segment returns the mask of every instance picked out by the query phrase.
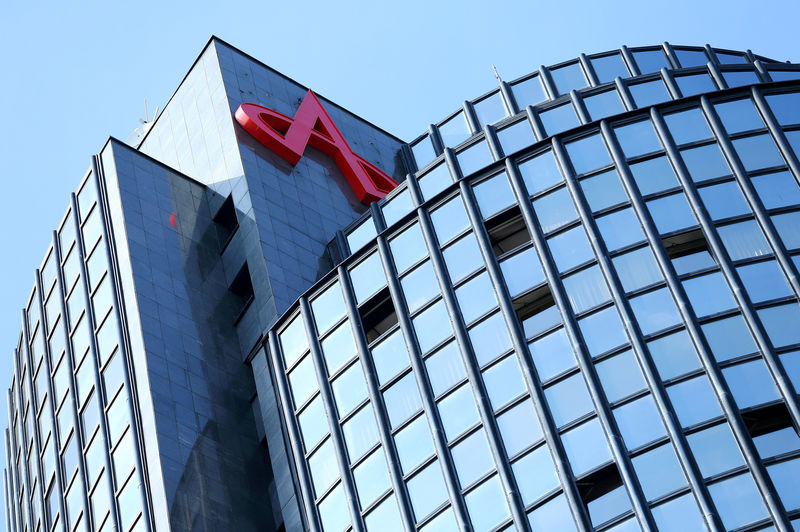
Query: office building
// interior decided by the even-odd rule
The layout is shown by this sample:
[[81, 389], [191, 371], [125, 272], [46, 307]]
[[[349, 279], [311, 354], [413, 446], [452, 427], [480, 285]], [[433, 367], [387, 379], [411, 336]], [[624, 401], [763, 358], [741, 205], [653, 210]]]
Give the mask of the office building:
[[467, 102], [408, 144], [213, 37], [160, 115], [128, 145], [111, 138], [94, 158], [48, 248], [23, 311], [10, 390], [5, 487], [9, 530], [422, 530], [614, 530], [800, 530], [800, 277], [800, 67], [745, 52], [665, 45], [614, 50], [542, 68]]

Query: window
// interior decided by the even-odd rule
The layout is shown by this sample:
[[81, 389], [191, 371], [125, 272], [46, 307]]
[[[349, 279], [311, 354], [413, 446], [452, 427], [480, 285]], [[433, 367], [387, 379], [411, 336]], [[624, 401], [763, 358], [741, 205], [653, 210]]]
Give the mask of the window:
[[571, 511], [564, 495], [562, 494], [535, 509], [528, 514], [529, 524], [533, 530], [556, 530], [564, 532], [575, 532], [577, 531]]
[[738, 407], [742, 409], [777, 400], [781, 397], [762, 359], [758, 359], [749, 362], [728, 367], [723, 369], [723, 373]]
[[456, 283], [480, 267], [484, 266], [483, 259], [474, 234], [470, 232], [443, 250], [443, 257], [452, 282]]
[[503, 488], [498, 476], [495, 475], [464, 496], [469, 515], [475, 530], [490, 530], [509, 517], [510, 513]]
[[530, 236], [525, 223], [518, 206], [512, 208], [486, 222], [486, 228], [495, 256], [499, 257], [509, 251], [517, 248], [530, 241]]
[[521, 252], [505, 258], [500, 263], [500, 267], [504, 277], [510, 294], [512, 298], [545, 281], [545, 277], [535, 248], [529, 248]]
[[519, 171], [527, 188], [528, 194], [532, 195], [547, 189], [563, 181], [563, 178], [559, 170], [554, 157], [551, 151], [546, 151], [538, 155], [519, 164]]
[[730, 217], [749, 214], [752, 213], [738, 186], [734, 180], [719, 184], [700, 188], [698, 191], [709, 214], [713, 220], [718, 220]]
[[[342, 425], [342, 429], [349, 458], [351, 462], [357, 461], [371, 448], [379, 441], [379, 433], [372, 406], [368, 403]], [[320, 400], [315, 399], [311, 406], [319, 402], [319, 415], [321, 419], [315, 421], [322, 426], [313, 428], [310, 423], [315, 422], [313, 417], [309, 418], [308, 423], [309, 430], [315, 430], [325, 435], [328, 431], [325, 412]]]
[[229, 195], [223, 202], [213, 219], [216, 225], [218, 239], [220, 247], [220, 252], [224, 250], [232, 238], [239, 226], [235, 207], [233, 201], [232, 195]]
[[723, 423], [686, 436], [687, 440], [698, 464], [701, 473], [704, 477], [708, 478], [744, 465], [744, 460], [728, 424]]
[[448, 441], [452, 440], [465, 431], [479, 422], [479, 416], [473, 395], [471, 385], [467, 383], [456, 390], [440, 401], [438, 406], [444, 428]]
[[357, 491], [359, 502], [362, 508], [366, 508], [378, 499], [377, 498], [390, 488], [390, 482], [388, 468], [385, 456], [382, 448], [378, 448], [352, 471]]
[[567, 94], [571, 90], [576, 90], [586, 87], [587, 83], [582, 70], [580, 63], [573, 63], [568, 65], [550, 70], [550, 73], [558, 91], [561, 94]]
[[436, 157], [430, 137], [426, 135], [421, 139], [410, 146], [418, 169], [422, 168]]
[[505, 172], [501, 172], [473, 186], [474, 193], [481, 212], [484, 218], [488, 218], [506, 208], [517, 203]]
[[682, 281], [683, 286], [686, 292], [695, 314], [699, 317], [707, 316], [736, 307], [736, 304], [732, 296], [729, 288], [720, 272], [716, 272]]
[[503, 128], [497, 130], [497, 136], [505, 155], [509, 155], [515, 152], [534, 143], [536, 139], [531, 128], [530, 124], [527, 119], [523, 119]]
[[364, 376], [360, 362], [356, 361], [332, 382], [332, 388], [335, 401], [340, 417], [344, 417], [367, 397], [367, 390]]
[[427, 260], [404, 276], [401, 280], [402, 289], [405, 296], [409, 312], [412, 314], [423, 306], [429, 301], [440, 294], [438, 282], [430, 260]]
[[392, 532], [402, 530], [402, 521], [399, 511], [397, 502], [395, 496], [390, 496], [381, 503], [365, 517], [365, 523], [368, 532], [383, 532], [381, 531]]
[[773, 216], [772, 221], [785, 247], [791, 249], [800, 248], [800, 212], [793, 212], [785, 214]]
[[749, 473], [741, 475], [710, 485], [709, 491], [713, 501], [725, 526], [729, 530], [734, 529], [769, 516], [753, 480]]
[[594, 254], [582, 226], [578, 226], [548, 239], [548, 244], [554, 260], [558, 269], [562, 272], [594, 259]]
[[398, 321], [397, 315], [387, 286], [373, 296], [366, 302], [359, 307], [359, 313], [361, 318], [363, 330], [365, 331], [366, 341], [370, 343], [377, 339], [393, 327]]
[[418, 223], [415, 223], [391, 239], [389, 243], [397, 270], [398, 275], [404, 273], [409, 267], [418, 262], [427, 255], [427, 249]]
[[626, 208], [598, 218], [597, 217], [596, 222], [607, 248], [611, 252], [629, 246], [645, 239], [641, 226], [635, 213], [632, 208]]
[[419, 465], [426, 459], [434, 454], [434, 446], [431, 434], [430, 426], [424, 414], [419, 416], [401, 430], [395, 437], [398, 455], [403, 472], [407, 474]]
[[543, 232], [548, 233], [557, 229], [577, 219], [578, 216], [573, 203], [569, 192], [565, 186], [538, 198], [533, 201], [533, 206], [540, 223]]
[[649, 247], [643, 247], [638, 249], [613, 258], [612, 261], [622, 284], [624, 291], [629, 292], [635, 290], [660, 282], [663, 278], [654, 258], [652, 251]]
[[642, 196], [666, 190], [679, 186], [677, 179], [671, 165], [666, 157], [661, 156], [630, 165], [631, 171]]
[[696, 226], [697, 222], [683, 193], [679, 193], [653, 200], [647, 202], [647, 206], [659, 233], [664, 234]]
[[332, 440], [329, 438], [309, 457], [308, 461], [315, 493], [319, 496], [339, 477], [338, 464]]
[[356, 349], [349, 321], [345, 321], [323, 340], [321, 342], [321, 346], [323, 354], [329, 374], [334, 374], [349, 360], [356, 355]]
[[361, 304], [381, 288], [386, 285], [386, 278], [383, 269], [380, 256], [377, 252], [373, 252], [365, 259], [350, 270], [350, 275], [357, 304]]
[[342, 293], [338, 282], [335, 282], [327, 288], [319, 295], [314, 298], [311, 302], [311, 307], [317, 327], [318, 333], [322, 334], [329, 329], [340, 319], [344, 316], [346, 312]]
[[512, 466], [513, 472], [518, 484], [523, 504], [527, 506], [560, 486], [560, 484], [548, 446], [543, 445], [516, 461]]
[[797, 326], [800, 321], [800, 307], [795, 303], [783, 305], [763, 309], [756, 311], [766, 330], [773, 347], [777, 348], [798, 343], [800, 343], [800, 330]]
[[436, 398], [457, 384], [464, 380], [467, 376], [461, 353], [454, 340], [443, 347], [426, 359], [425, 364], [433, 392]]
[[556, 425], [560, 427], [594, 411], [594, 406], [582, 375], [578, 373], [545, 389], [545, 395]]
[[391, 427], [396, 428], [422, 408], [422, 403], [416, 381], [413, 373], [409, 373], [384, 392], [384, 400]]
[[591, 120], [597, 120], [624, 112], [625, 108], [616, 91], [617, 90], [611, 90], [584, 97], [584, 101], [590, 116]]
[[718, 232], [721, 239], [732, 260], [736, 260], [770, 254], [772, 251], [755, 220], [748, 220], [738, 223], [722, 226], [718, 228]]
[[628, 449], [632, 450], [666, 435], [663, 423], [651, 395], [647, 395], [622, 406], [615, 408], [613, 412], [620, 432]]
[[422, 197], [426, 200], [434, 196], [449, 186], [453, 181], [447, 164], [443, 162], [417, 179]]
[[500, 313], [495, 313], [488, 318], [470, 328], [469, 335], [477, 361], [481, 367], [492, 361], [502, 354], [511, 349], [512, 345], [503, 317]]
[[573, 311], [577, 314], [597, 306], [611, 299], [606, 283], [605, 279], [597, 264], [588, 268], [564, 278], [563, 283]]
[[601, 383], [609, 402], [613, 403], [644, 389], [646, 385], [640, 369], [632, 350], [628, 349], [619, 354], [596, 363], [595, 367]]
[[628, 88], [638, 108], [645, 108], [671, 99], [670, 95], [660, 78], [652, 81], [630, 84]]
[[686, 480], [673, 448], [670, 444], [665, 444], [636, 457], [632, 458], [633, 465], [640, 482], [646, 498], [650, 501], [682, 488], [687, 485]]
[[451, 147], [459, 144], [468, 138], [471, 134], [468, 128], [466, 120], [463, 111], [459, 111], [456, 115], [443, 123], [438, 128], [440, 135], [445, 146]]
[[629, 124], [615, 127], [615, 131], [617, 138], [624, 153], [628, 158], [659, 150], [661, 149], [661, 145], [649, 120], [643, 120]]
[[662, 50], [658, 49], [656, 50], [646, 50], [633, 52], [633, 56], [642, 75], [650, 73], [657, 72], [662, 68], [671, 68], [666, 59]]
[[765, 98], [780, 125], [800, 124], [800, 93], [786, 93], [784, 94], [775, 94], [766, 96]]
[[700, 147], [682, 150], [681, 155], [693, 181], [698, 183], [722, 176], [729, 175], [731, 172], [717, 144], [709, 144]]
[[676, 498], [652, 508], [652, 513], [660, 532], [680, 532], [690, 530], [704, 530], [705, 524], [692, 494], [690, 493]]
[[489, 399], [494, 410], [497, 410], [504, 406], [517, 397], [526, 392], [526, 387], [516, 355], [512, 354], [484, 371], [483, 378]]
[[324, 407], [321, 397], [317, 396], [298, 416], [298, 419], [304, 444], [306, 449], [312, 449], [328, 432], [328, 424]]
[[751, 100], [748, 98], [715, 104], [715, 109], [721, 120], [727, 132], [730, 134], [756, 129], [760, 129], [764, 127], [763, 123]]
[[770, 209], [794, 205], [800, 205], [800, 188], [792, 174], [787, 171], [775, 172], [751, 178], [751, 181], [755, 188], [765, 208]]
[[540, 112], [539, 116], [544, 127], [546, 134], [551, 136], [561, 132], [578, 126], [580, 123], [571, 103], [568, 103], [554, 107], [548, 109]]
[[575, 476], [579, 477], [603, 464], [612, 460], [611, 453], [608, 446], [605, 434], [597, 418], [594, 418], [562, 434], [562, 441], [572, 469]]
[[512, 90], [520, 110], [530, 105], [535, 105], [548, 99], [543, 88], [538, 76], [533, 76], [529, 78], [512, 85]]
[[703, 93], [716, 91], [717, 87], [709, 75], [704, 73], [704, 74], [685, 75], [681, 76], [675, 76], [675, 80], [683, 96], [686, 97]]
[[418, 521], [422, 520], [430, 514], [448, 499], [447, 490], [440, 466], [437, 460], [430, 464], [408, 481], [407, 485], [413, 509]]
[[609, 170], [581, 180], [580, 184], [587, 201], [593, 212], [626, 202], [628, 198], [620, 183], [616, 170]]
[[452, 454], [458, 477], [461, 487], [465, 488], [493, 469], [495, 464], [491, 453], [486, 435], [484, 430], [480, 428], [455, 446], [452, 450]]
[[529, 344], [529, 349], [539, 376], [542, 381], [546, 381], [555, 376], [569, 369], [575, 367], [576, 363], [574, 353], [571, 345], [563, 328], [560, 328], [555, 331], [534, 341]]
[[773, 299], [792, 296], [792, 292], [776, 261], [770, 259], [769, 261], [761, 262], [738, 267], [737, 271], [741, 279], [746, 291], [754, 303], [758, 303]]
[[493, 285], [487, 273], [483, 272], [455, 290], [455, 294], [465, 323], [469, 324], [497, 305], [497, 301]]
[[708, 63], [708, 59], [704, 51], [702, 50], [674, 49], [674, 52], [683, 68], [689, 68], [693, 67], [704, 66]]
[[506, 116], [507, 114], [500, 91], [498, 91], [474, 104], [474, 109], [481, 127], [489, 124], [493, 124]]
[[769, 135], [764, 134], [733, 140], [732, 142], [746, 170], [751, 171], [769, 167], [782, 165], [784, 162], [773, 141]]
[[591, 63], [599, 82], [604, 83], [613, 81], [617, 77], [626, 78], [630, 76], [622, 58], [618, 53], [605, 56], [592, 58]]
[[413, 210], [414, 206], [408, 188], [400, 189], [381, 206], [381, 209], [386, 227], [391, 227], [405, 215]]
[[409, 365], [408, 353], [402, 331], [396, 330], [372, 348], [372, 356], [379, 382], [381, 386], [393, 377], [398, 374]]
[[543, 434], [539, 420], [531, 400], [525, 400], [497, 417], [498, 427], [508, 456], [513, 457], [523, 450], [529, 447], [543, 438]]
[[492, 155], [486, 142], [481, 140], [460, 151], [456, 156], [463, 176], [467, 176], [484, 167], [491, 163], [493, 159]]
[[572, 163], [573, 168], [577, 174], [582, 174], [595, 169], [610, 164], [611, 160], [602, 138], [598, 133], [566, 144], [566, 149]]
[[699, 108], [694, 108], [688, 110], [669, 114], [663, 117], [676, 144], [680, 145], [707, 139], [713, 136], [710, 130], [702, 112]]
[[334, 489], [333, 489], [319, 505], [320, 519], [325, 530], [343, 530], [350, 525], [350, 518], [348, 510], [348, 505], [342, 485], [340, 484]]
[[794, 459], [767, 467], [768, 473], [773, 482], [783, 504], [788, 512], [800, 507], [800, 496], [796, 488], [796, 481], [800, 476], [800, 460]]
[[618, 314], [615, 307], [610, 307], [579, 320], [579, 326], [584, 337], [585, 342], [590, 354], [594, 357], [623, 344], [628, 341]]
[[755, 352], [757, 349], [748, 328], [741, 315], [736, 315], [731, 317], [707, 323], [701, 326], [716, 361], [723, 362], [744, 355]]
[[310, 356], [306, 356], [289, 374], [289, 381], [296, 407], [306, 402], [317, 389], [317, 382], [313, 362]]
[[679, 421], [684, 428], [706, 420], [713, 418], [722, 414], [721, 410], [706, 376], [702, 375], [666, 388]]

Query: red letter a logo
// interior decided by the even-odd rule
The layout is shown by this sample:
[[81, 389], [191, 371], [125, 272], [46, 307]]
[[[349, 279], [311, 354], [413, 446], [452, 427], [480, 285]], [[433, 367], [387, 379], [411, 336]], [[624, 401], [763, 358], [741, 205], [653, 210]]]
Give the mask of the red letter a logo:
[[396, 182], [375, 166], [354, 153], [345, 140], [314, 94], [309, 90], [293, 119], [270, 109], [258, 105], [247, 103], [241, 104], [235, 114], [236, 121], [260, 142], [292, 165], [296, 165], [302, 156], [306, 146], [310, 145], [332, 157], [361, 202], [368, 204], [381, 198], [397, 186]]

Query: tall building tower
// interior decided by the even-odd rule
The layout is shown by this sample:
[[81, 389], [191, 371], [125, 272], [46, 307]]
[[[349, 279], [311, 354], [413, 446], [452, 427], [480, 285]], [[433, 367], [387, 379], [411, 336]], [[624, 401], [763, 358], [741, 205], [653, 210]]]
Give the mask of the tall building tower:
[[10, 386], [5, 485], [9, 530], [172, 530], [477, 531], [800, 530], [800, 67], [747, 53], [670, 45], [614, 50], [543, 68], [470, 101], [410, 143], [404, 143], [213, 37], [167, 106], [136, 147], [109, 140], [83, 179], [37, 273], [14, 352], [15, 372]]

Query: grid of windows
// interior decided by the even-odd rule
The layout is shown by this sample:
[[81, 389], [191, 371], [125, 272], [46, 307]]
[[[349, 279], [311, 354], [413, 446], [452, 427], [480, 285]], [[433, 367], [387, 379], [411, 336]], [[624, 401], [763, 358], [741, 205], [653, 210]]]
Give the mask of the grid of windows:
[[[800, 261], [798, 164], [791, 142], [800, 124], [800, 89], [764, 87], [714, 97], [700, 96], [612, 121], [621, 108], [594, 106], [602, 122], [536, 143], [533, 134], [515, 144], [510, 157], [495, 162], [485, 145], [501, 142], [491, 127], [483, 139], [445, 152], [442, 163], [411, 178], [382, 205], [382, 219], [363, 218], [351, 236], [373, 222], [378, 229], [356, 240], [355, 253], [300, 301], [313, 311], [289, 314], [274, 330], [273, 360], [291, 390], [306, 390], [287, 423], [299, 423], [307, 461], [298, 463], [315, 489], [318, 477], [327, 479], [324, 495], [343, 502], [337, 513], [327, 510], [326, 499], [314, 496], [321, 528], [383, 530], [393, 525], [446, 531], [470, 523], [476, 530], [593, 528], [601, 530], [758, 528], [800, 517], [800, 505], [792, 484], [800, 458], [798, 391], [798, 265]], [[585, 62], [566, 64], [557, 84], [587, 84]], [[661, 48], [632, 56], [652, 72], [669, 65]], [[312, 458], [329, 440], [327, 424], [345, 441], [340, 454], [331, 446], [324, 461]], [[670, 60], [695, 69], [708, 51], [682, 50]], [[610, 55], [605, 69], [631, 68]], [[315, 401], [317, 423], [306, 421]], [[332, 390], [330, 403], [324, 403], [323, 386]], [[325, 346], [345, 344], [329, 356]], [[316, 434], [309, 448], [306, 431]]]

